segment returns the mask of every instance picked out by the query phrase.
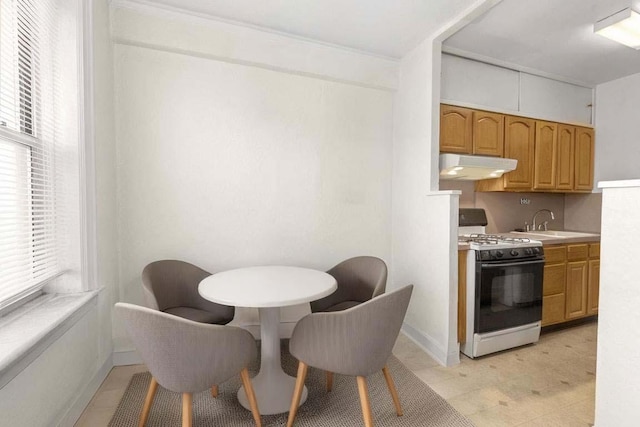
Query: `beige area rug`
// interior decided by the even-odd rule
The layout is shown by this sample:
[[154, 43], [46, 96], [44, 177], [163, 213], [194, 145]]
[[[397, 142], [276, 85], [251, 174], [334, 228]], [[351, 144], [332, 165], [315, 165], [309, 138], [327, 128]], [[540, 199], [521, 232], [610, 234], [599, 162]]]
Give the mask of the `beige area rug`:
[[[403, 417], [397, 417], [392, 400], [381, 372], [367, 377], [374, 422], [376, 427], [389, 426], [434, 427], [473, 426], [473, 424], [419, 379], [392, 355], [387, 365], [395, 381], [404, 412]], [[334, 375], [333, 389], [328, 394], [325, 390], [325, 377], [323, 372], [309, 367], [306, 382], [309, 392], [308, 399], [299, 409], [295, 424], [299, 427], [317, 426], [336, 427], [363, 425], [356, 381], [354, 377]], [[220, 426], [229, 427], [254, 425], [251, 413], [238, 403], [236, 393], [240, 386], [239, 376], [219, 385], [219, 397], [215, 400], [207, 390], [193, 395], [193, 426]], [[134, 375], [110, 423], [109, 427], [128, 427], [137, 425], [151, 376], [147, 372]], [[159, 387], [146, 426], [151, 427], [181, 426], [181, 396]], [[295, 376], [298, 361], [286, 351], [287, 343], [283, 341], [283, 369], [291, 375]], [[288, 413], [262, 416], [263, 427], [285, 426]], [[256, 360], [251, 367], [251, 376], [255, 375], [258, 365]]]

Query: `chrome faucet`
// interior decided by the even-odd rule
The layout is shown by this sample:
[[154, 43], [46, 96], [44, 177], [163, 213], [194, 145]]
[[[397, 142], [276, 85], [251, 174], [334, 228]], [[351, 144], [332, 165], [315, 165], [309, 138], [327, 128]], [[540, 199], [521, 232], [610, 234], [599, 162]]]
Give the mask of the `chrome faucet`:
[[542, 224], [538, 225], [540, 226], [536, 226], [536, 219], [539, 213], [546, 212], [550, 214], [551, 220], [554, 220], [555, 218], [554, 214], [551, 210], [547, 209], [539, 209], [534, 215], [532, 219], [532, 230], [535, 231], [537, 227], [541, 229], [543, 225], [544, 227], [545, 232], [547, 229], [547, 225], [548, 221], [546, 221]]

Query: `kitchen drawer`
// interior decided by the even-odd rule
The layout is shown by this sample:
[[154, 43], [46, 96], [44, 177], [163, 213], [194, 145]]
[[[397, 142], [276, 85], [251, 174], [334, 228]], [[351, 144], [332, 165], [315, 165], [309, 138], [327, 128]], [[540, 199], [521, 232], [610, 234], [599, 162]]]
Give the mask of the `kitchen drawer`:
[[545, 262], [548, 264], [557, 263], [566, 261], [567, 252], [567, 248], [564, 244], [559, 246], [545, 246], [544, 249]]
[[565, 296], [563, 292], [562, 294], [547, 296], [543, 297], [542, 314], [542, 326], [545, 326], [562, 322], [565, 320]]
[[572, 245], [567, 245], [567, 261], [587, 260], [589, 253], [589, 244], [574, 244]]
[[566, 275], [566, 267], [565, 263], [553, 264], [549, 265], [548, 263], [544, 265], [543, 282], [543, 295], [546, 296], [562, 293], [563, 295], [565, 291]]
[[589, 258], [599, 258], [600, 256], [600, 243], [593, 243], [589, 245]]

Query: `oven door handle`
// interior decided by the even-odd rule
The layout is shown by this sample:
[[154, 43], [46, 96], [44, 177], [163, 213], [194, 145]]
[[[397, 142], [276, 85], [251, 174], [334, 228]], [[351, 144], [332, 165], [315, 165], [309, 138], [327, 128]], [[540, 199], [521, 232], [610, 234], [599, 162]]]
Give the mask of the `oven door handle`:
[[519, 262], [505, 263], [501, 263], [487, 264], [485, 263], [481, 264], [482, 268], [486, 268], [499, 267], [497, 268], [507, 267], [520, 266], [536, 264], [544, 264], [545, 260], [543, 258], [542, 260], [538, 260]]

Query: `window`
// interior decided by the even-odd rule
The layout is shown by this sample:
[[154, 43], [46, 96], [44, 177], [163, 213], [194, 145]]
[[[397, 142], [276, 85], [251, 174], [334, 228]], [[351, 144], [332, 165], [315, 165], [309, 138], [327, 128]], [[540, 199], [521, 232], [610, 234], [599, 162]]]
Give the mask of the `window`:
[[60, 136], [54, 115], [58, 82], [55, 49], [56, 30], [55, 25], [55, 8], [52, 0], [0, 0], [0, 309], [40, 289], [49, 281], [60, 273], [58, 232], [60, 228], [62, 207], [57, 199], [56, 143]]

